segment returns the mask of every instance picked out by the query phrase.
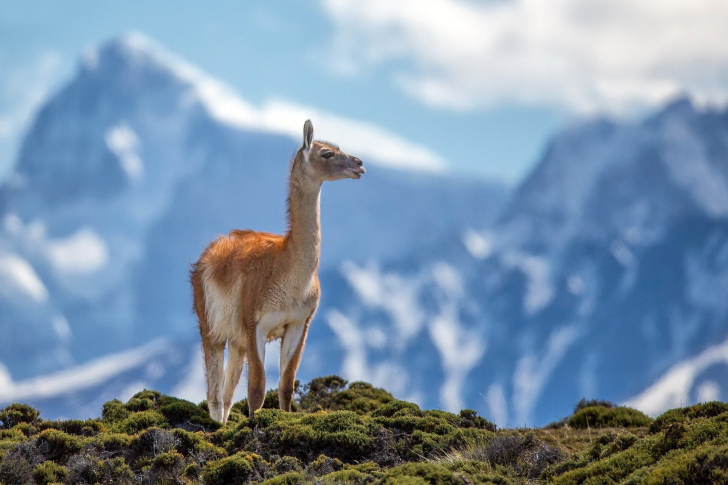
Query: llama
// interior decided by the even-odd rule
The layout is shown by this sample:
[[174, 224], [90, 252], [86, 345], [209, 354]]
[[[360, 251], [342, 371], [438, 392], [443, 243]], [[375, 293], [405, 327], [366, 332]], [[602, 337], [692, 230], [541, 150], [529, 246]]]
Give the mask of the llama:
[[[265, 342], [281, 338], [280, 356], [279, 403], [282, 410], [290, 411], [295, 379], [309, 326], [320, 299], [318, 275], [321, 236], [320, 229], [320, 191], [323, 182], [348, 178], [359, 179], [365, 171], [361, 160], [342, 151], [333, 144], [313, 140], [313, 125], [308, 119], [303, 126], [303, 144], [291, 162], [288, 201], [288, 230], [284, 236], [249, 230], [234, 230], [226, 236], [221, 236], [206, 247], [197, 263], [193, 264], [191, 273], [194, 301], [202, 342], [207, 384], [207, 401], [211, 417], [224, 424], [228, 419], [235, 389], [239, 381], [246, 358], [248, 362], [248, 394], [249, 416], [262, 407], [265, 393]], [[228, 351], [227, 365], [223, 368], [223, 357], [226, 344]]]

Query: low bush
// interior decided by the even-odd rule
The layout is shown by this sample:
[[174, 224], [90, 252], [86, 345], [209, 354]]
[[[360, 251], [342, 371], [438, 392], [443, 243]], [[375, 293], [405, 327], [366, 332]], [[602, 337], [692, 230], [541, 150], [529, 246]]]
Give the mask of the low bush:
[[0, 410], [0, 427], [6, 429], [10, 429], [19, 424], [22, 423], [34, 424], [38, 419], [40, 412], [25, 404], [14, 403]]
[[33, 473], [33, 478], [36, 484], [45, 485], [64, 481], [68, 476], [68, 470], [65, 468], [51, 461], [46, 461], [34, 468]]
[[204, 403], [196, 404], [145, 389], [124, 403], [115, 399], [104, 404], [100, 419], [46, 421], [30, 406], [15, 403], [0, 410], [0, 482], [4, 485], [63, 483], [74, 484], [227, 484], [260, 483], [287, 485], [306, 483], [333, 484], [376, 484], [387, 483], [428, 484], [523, 484], [530, 483], [581, 484], [622, 483], [671, 484], [728, 483], [728, 404], [713, 402], [672, 410], [653, 420], [634, 410], [603, 401], [580, 401], [573, 415], [556, 425], [540, 429], [497, 430], [492, 423], [468, 409], [455, 414], [439, 410], [424, 410], [412, 403], [397, 400], [385, 391], [361, 382], [350, 383], [336, 376], [326, 376], [296, 388], [297, 413], [278, 410], [277, 390], [267, 392], [264, 408], [248, 420], [246, 400], [234, 404], [229, 423], [225, 427], [210, 419]]
[[79, 437], [65, 433], [55, 429], [49, 429], [40, 433], [36, 440], [36, 446], [46, 460], [52, 460], [60, 462], [64, 462], [72, 455], [81, 451], [83, 447], [83, 441]]
[[0, 483], [7, 485], [24, 485], [31, 482], [33, 477], [33, 471], [36, 465], [40, 464], [43, 460], [42, 456], [38, 453], [36, 447], [29, 443], [25, 442], [14, 445], [9, 451], [8, 449], [0, 463]]
[[581, 408], [572, 415], [567, 422], [570, 427], [578, 429], [620, 427], [641, 427], [650, 425], [653, 420], [640, 411], [626, 407], [617, 407], [591, 406]]
[[112, 428], [113, 431], [129, 434], [135, 434], [143, 430], [153, 427], [158, 427], [169, 426], [164, 416], [160, 413], [156, 411], [143, 411], [133, 413], [127, 418], [122, 421], [116, 423]]
[[207, 485], [240, 485], [252, 478], [264, 478], [261, 476], [256, 477], [256, 474], [264, 463], [261, 457], [255, 454], [247, 452], [239, 452], [234, 455], [208, 463], [202, 473], [203, 482]]

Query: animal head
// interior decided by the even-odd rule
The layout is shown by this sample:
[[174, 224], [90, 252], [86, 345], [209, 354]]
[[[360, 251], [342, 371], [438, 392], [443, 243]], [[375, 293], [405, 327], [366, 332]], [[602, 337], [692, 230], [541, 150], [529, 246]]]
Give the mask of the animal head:
[[313, 140], [313, 126], [311, 121], [307, 120], [304, 124], [303, 131], [303, 143], [301, 150], [303, 157], [304, 169], [320, 181], [332, 181], [346, 178], [359, 179], [365, 171], [361, 160], [340, 150], [338, 146], [326, 142]]

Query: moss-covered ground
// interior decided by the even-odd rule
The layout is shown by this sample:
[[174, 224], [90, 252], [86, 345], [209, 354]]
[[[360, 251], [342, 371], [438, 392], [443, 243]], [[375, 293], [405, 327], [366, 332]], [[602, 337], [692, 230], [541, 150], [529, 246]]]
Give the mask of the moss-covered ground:
[[306, 483], [337, 484], [506, 484], [547, 483], [570, 484], [728, 484], [728, 404], [714, 402], [669, 411], [653, 420], [640, 412], [601, 401], [581, 401], [572, 415], [541, 429], [499, 429], [469, 409], [456, 414], [435, 410], [423, 410], [411, 403], [396, 400], [385, 391], [360, 382], [350, 384], [336, 376], [316, 379], [298, 390], [294, 413], [278, 411], [276, 391], [267, 393], [264, 409], [248, 420], [246, 401], [237, 402], [225, 427], [209, 419], [205, 403], [198, 405], [153, 391], [142, 391], [125, 403], [115, 400], [104, 404], [100, 419], [55, 421], [45, 420], [28, 405], [14, 404], [0, 410], [0, 483], [7, 485], [64, 483], [73, 484], [230, 484], [259, 483], [284, 485]]

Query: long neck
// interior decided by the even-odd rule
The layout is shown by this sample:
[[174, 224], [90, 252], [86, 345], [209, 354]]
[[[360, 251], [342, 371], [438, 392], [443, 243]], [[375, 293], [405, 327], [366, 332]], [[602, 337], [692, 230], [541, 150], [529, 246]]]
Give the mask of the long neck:
[[289, 185], [288, 209], [289, 227], [287, 235], [288, 242], [287, 246], [293, 257], [294, 263], [304, 266], [306, 270], [315, 270], [318, 266], [320, 255], [321, 236], [320, 227], [320, 195], [321, 183], [309, 179], [306, 175], [300, 156], [292, 164]]

